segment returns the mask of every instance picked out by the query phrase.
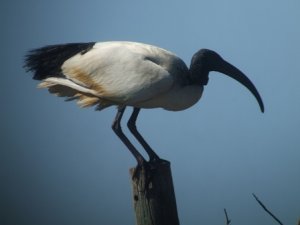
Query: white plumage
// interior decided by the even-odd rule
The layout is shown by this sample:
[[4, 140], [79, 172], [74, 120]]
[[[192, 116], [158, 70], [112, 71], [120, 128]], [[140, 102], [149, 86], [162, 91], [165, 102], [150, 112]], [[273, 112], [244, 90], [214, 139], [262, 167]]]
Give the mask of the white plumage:
[[[189, 71], [184, 62], [174, 54], [163, 49], [153, 46], [144, 44], [128, 42], [103, 42], [101, 43], [96, 43], [92, 49], [84, 54], [79, 53], [68, 59], [64, 62], [61, 68], [65, 78], [47, 78], [38, 86], [49, 88], [58, 85], [65, 86], [78, 91], [80, 95], [89, 94], [86, 98], [79, 99], [78, 103], [82, 106], [90, 106], [95, 104], [99, 104], [103, 107], [115, 104], [133, 106], [141, 108], [153, 108], [160, 107], [165, 109], [174, 111], [186, 109], [196, 103], [201, 96], [203, 87], [196, 84], [183, 87], [182, 82], [188, 75]], [[93, 101], [94, 97], [100, 98], [97, 100]], [[61, 87], [60, 92], [65, 91]], [[56, 93], [59, 95], [65, 95], [62, 93]]]
[[118, 112], [112, 128], [135, 157], [140, 165], [146, 162], [143, 157], [130, 142], [123, 133], [120, 126], [121, 119], [126, 106], [133, 106], [134, 110], [128, 124], [130, 130], [145, 149], [149, 156], [151, 163], [160, 159], [136, 130], [135, 124], [140, 108], [155, 108], [159, 107], [174, 111], [183, 110], [195, 104], [201, 97], [204, 87], [208, 82], [209, 71], [217, 71], [225, 74], [235, 79], [249, 89], [257, 100], [262, 111], [265, 110], [260, 96], [252, 82], [239, 70], [224, 60], [216, 52], [206, 49], [201, 49], [192, 57], [190, 68], [175, 54], [161, 48], [145, 44], [132, 42], [96, 42], [92, 43], [79, 43], [47, 46], [42, 48], [33, 50], [26, 56], [25, 67], [34, 72], [34, 78], [41, 81], [39, 87], [48, 88], [49, 92], [62, 97], [67, 97], [67, 100], [76, 100], [80, 106], [85, 107], [96, 105], [99, 110], [112, 105], [118, 105]]

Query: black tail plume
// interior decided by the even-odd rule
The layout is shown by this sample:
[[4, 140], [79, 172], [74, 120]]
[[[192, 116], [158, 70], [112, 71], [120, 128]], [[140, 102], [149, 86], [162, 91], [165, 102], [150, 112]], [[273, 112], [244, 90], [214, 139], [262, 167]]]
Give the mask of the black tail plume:
[[95, 42], [91, 42], [87, 43], [72, 43], [56, 45], [50, 45], [40, 48], [29, 51], [25, 58], [25, 62], [24, 67], [27, 72], [32, 71], [34, 74], [33, 79], [40, 80], [44, 79], [51, 76], [63, 76], [61, 73], [61, 67], [64, 62], [71, 57], [79, 53], [84, 54], [90, 50], [94, 46]]

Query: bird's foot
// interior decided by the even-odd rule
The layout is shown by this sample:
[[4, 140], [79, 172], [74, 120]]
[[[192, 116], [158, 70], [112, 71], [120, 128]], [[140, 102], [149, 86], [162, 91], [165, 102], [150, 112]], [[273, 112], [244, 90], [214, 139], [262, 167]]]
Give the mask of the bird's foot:
[[132, 175], [132, 179], [135, 180], [142, 185], [143, 188], [141, 189], [144, 191], [148, 191], [150, 188], [151, 184], [159, 166], [163, 164], [169, 164], [170, 162], [166, 160], [158, 158], [153, 158], [148, 161], [143, 161], [142, 163], [138, 163], [138, 164], [134, 170]]
[[145, 160], [141, 162], [138, 162], [137, 166], [134, 169], [132, 175], [132, 180], [140, 180], [140, 178], [145, 177], [147, 177], [148, 171], [150, 171], [150, 167], [149, 162], [148, 162]]
[[170, 164], [170, 162], [166, 160], [162, 159], [158, 157], [152, 157], [154, 158], [150, 158], [149, 162], [148, 162], [151, 166], [152, 167], [155, 169], [156, 167], [162, 164]]

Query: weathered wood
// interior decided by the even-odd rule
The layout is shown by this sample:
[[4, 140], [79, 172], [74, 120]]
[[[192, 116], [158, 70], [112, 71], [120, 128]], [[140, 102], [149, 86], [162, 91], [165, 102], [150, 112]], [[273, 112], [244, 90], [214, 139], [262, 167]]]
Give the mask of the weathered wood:
[[130, 168], [130, 173], [132, 178], [134, 173], [135, 174], [132, 180], [133, 198], [134, 207], [136, 218], [137, 225], [179, 225], [179, 221], [177, 211], [176, 202], [171, 172], [170, 163], [166, 161], [161, 162], [156, 164], [147, 171], [145, 168], [141, 168], [136, 171], [135, 172], [136, 168]]

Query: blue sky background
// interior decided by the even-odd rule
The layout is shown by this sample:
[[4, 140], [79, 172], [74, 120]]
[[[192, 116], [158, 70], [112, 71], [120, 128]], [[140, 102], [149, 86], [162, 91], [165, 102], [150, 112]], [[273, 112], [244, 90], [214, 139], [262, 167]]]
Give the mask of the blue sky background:
[[[220, 53], [223, 57], [246, 73], [256, 86], [264, 100], [266, 112], [262, 115], [254, 97], [242, 86], [234, 80], [216, 73], [211, 73], [209, 83], [200, 102], [188, 110], [174, 113], [159, 109], [142, 111], [138, 121], [138, 128], [160, 156], [171, 161], [179, 215], [182, 225], [223, 224], [225, 219], [223, 208], [227, 209], [233, 224], [249, 225], [258, 224], [270, 225], [275, 223], [260, 207], [251, 196], [253, 192], [286, 224], [295, 224], [300, 217], [300, 87], [300, 44], [300, 0], [282, 1], [276, 0], [254, 1], [227, 0], [188, 1], [136, 1], [132, 0], [86, 1], [4, 1], [0, 2], [1, 46], [1, 74], [0, 91], [1, 113], [0, 174], [1, 178], [0, 193], [0, 225], [32, 225], [131, 224], [135, 223], [131, 197], [131, 187], [128, 169], [136, 164], [134, 159], [113, 132], [110, 127], [116, 112], [114, 106], [99, 113], [91, 109], [79, 109], [74, 102], [65, 102], [43, 90], [36, 89], [37, 82], [32, 80], [30, 74], [26, 74], [22, 67], [24, 55], [28, 50], [50, 44], [73, 42], [119, 40], [138, 41], [156, 45], [175, 52], [189, 65], [192, 56], [199, 48], [210, 48]], [[124, 119], [128, 119], [131, 110], [127, 110]]]

